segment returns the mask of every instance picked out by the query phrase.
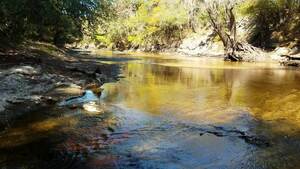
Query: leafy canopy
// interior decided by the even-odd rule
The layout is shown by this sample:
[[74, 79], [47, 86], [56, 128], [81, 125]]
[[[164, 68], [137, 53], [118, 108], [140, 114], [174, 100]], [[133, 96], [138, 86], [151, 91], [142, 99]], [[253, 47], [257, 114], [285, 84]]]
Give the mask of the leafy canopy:
[[62, 44], [82, 39], [84, 26], [85, 23], [90, 27], [99, 20], [100, 17], [103, 18], [108, 15], [110, 1], [90, 0], [0, 0], [0, 37], [9, 41], [18, 42], [27, 39], [34, 39], [52, 42], [56, 44]]

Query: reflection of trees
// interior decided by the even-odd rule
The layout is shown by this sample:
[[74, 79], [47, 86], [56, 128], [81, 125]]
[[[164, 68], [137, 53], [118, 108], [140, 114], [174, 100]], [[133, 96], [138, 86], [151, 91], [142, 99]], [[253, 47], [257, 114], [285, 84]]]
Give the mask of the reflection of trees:
[[[213, 107], [226, 106], [231, 100], [232, 95], [234, 92], [234, 84], [239, 74], [239, 70], [223, 69], [204, 69], [166, 66], [141, 64], [129, 64], [124, 71], [128, 78], [122, 80], [120, 85], [112, 85], [108, 91], [111, 98], [120, 100], [125, 99], [126, 104], [130, 103], [133, 107], [137, 106], [150, 112], [153, 111], [160, 111], [162, 107], [171, 104], [175, 109], [179, 109], [184, 112], [184, 109], [188, 109], [192, 111], [202, 110]], [[194, 100], [199, 100], [198, 97], [205, 99], [195, 103]]]
[[125, 73], [131, 75], [118, 84], [114, 86], [113, 93], [113, 97], [123, 101], [126, 106], [141, 110], [146, 112], [158, 114], [163, 113], [169, 113], [173, 116], [190, 120], [198, 121], [206, 121], [218, 124], [217, 125], [238, 127], [240, 125], [248, 126], [252, 135], [262, 136], [266, 137], [271, 143], [271, 147], [263, 148], [259, 148], [255, 151], [249, 152], [249, 156], [245, 157], [247, 162], [248, 168], [255, 167], [260, 168], [294, 168], [300, 165], [296, 158], [300, 156], [300, 147], [298, 142], [300, 138], [300, 86], [298, 85], [300, 80], [300, 73], [293, 71], [270, 69], [258, 69], [254, 68], [246, 69], [228, 69], [196, 68], [176, 67], [155, 65], [131, 64], [125, 70]]
[[117, 85], [112, 85], [111, 89], [107, 90], [112, 100], [118, 99], [130, 103], [134, 107], [138, 105], [143, 109], [155, 111], [160, 111], [162, 107], [172, 103], [173, 111], [180, 109], [183, 113], [186, 110], [195, 112], [218, 108], [239, 107], [249, 108], [257, 118], [263, 118], [272, 119], [281, 118], [283, 114], [290, 118], [297, 119], [300, 108], [300, 96], [298, 84], [299, 74], [294, 72], [272, 69], [222, 69], [200, 68], [192, 68], [169, 66], [165, 66], [149, 64], [129, 64], [124, 71], [129, 76]]

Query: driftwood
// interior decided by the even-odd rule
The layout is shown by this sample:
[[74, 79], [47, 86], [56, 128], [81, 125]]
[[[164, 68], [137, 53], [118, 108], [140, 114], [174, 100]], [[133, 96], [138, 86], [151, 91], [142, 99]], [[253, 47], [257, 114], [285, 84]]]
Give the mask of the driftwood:
[[300, 62], [300, 57], [299, 56], [295, 57], [297, 56], [285, 55], [281, 55], [281, 57], [285, 58], [289, 61], [294, 60], [299, 60]]
[[298, 56], [285, 55], [281, 55], [282, 58], [286, 58], [284, 60], [279, 63], [285, 66], [294, 66], [299, 67], [300, 65], [300, 57]]

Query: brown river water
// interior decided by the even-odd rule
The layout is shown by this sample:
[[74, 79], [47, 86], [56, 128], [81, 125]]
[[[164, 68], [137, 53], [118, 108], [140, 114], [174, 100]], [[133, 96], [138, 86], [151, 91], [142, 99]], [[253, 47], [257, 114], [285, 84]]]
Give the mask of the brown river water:
[[[295, 69], [282, 67], [276, 63], [235, 63], [225, 62], [219, 58], [208, 58], [137, 54], [126, 55], [107, 53], [96, 53], [93, 59], [100, 62], [117, 64], [121, 65], [121, 78], [118, 82], [104, 84], [101, 96], [97, 96], [90, 91], [86, 91], [85, 95], [79, 98], [62, 102], [48, 109], [30, 113], [27, 117], [18, 120], [15, 126], [0, 135], [0, 168], [45, 169], [67, 168], [82, 169], [129, 168], [164, 169], [300, 169], [300, 71]], [[80, 105], [75, 108], [68, 105]]]

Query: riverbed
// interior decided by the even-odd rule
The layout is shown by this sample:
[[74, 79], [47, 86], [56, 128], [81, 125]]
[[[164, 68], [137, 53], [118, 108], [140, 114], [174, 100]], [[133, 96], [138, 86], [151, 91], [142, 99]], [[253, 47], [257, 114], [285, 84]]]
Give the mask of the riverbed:
[[236, 169], [240, 168], [253, 169], [287, 169], [300, 168], [300, 71], [293, 68], [287, 68], [273, 62], [257, 63], [240, 63], [224, 62], [221, 58], [189, 57], [170, 55], [112, 53], [98, 51], [86, 57], [91, 60], [108, 64], [117, 64], [121, 66], [120, 81], [104, 84], [102, 94], [98, 95], [89, 90], [85, 92], [83, 96], [70, 98], [46, 109], [42, 109], [32, 112], [16, 121], [14, 126], [0, 134], [0, 168], [73, 168], [78, 169], [115, 168], [124, 168], [187, 169], [196, 168], [203, 169]]

